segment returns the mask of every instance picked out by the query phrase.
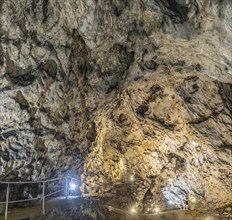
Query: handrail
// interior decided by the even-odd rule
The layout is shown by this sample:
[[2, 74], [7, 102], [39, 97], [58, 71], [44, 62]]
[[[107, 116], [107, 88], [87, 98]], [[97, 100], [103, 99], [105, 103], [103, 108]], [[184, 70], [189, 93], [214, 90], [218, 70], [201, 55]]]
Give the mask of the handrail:
[[[50, 196], [60, 192], [65, 191], [65, 197], [68, 198], [69, 189], [68, 188], [69, 180], [74, 180], [78, 181], [78, 179], [70, 176], [65, 176], [67, 177], [62, 177], [44, 180], [30, 181], [11, 181], [13, 182], [7, 181], [0, 181], [0, 184], [5, 184], [7, 185], [6, 196], [6, 201], [4, 202], [0, 202], [0, 204], [5, 204], [5, 220], [7, 220], [8, 216], [8, 204], [12, 203], [25, 202], [35, 200], [42, 200], [42, 213], [45, 214], [45, 199]], [[10, 187], [11, 183], [12, 185], [19, 184], [39, 184], [42, 183], [42, 195], [41, 197], [25, 199], [17, 200], [13, 201], [9, 201]], [[46, 183], [53, 182], [60, 180], [62, 180], [65, 179], [65, 184], [64, 189], [60, 189], [56, 191], [46, 195], [45, 191]], [[54, 188], [56, 187], [51, 187]]]
[[18, 182], [14, 181], [10, 182], [12, 181], [0, 181], [0, 184], [28, 184], [39, 183], [48, 182], [57, 181], [57, 180], [69, 178], [75, 179], [77, 178], [73, 178], [69, 176], [65, 177], [63, 177], [51, 179], [44, 180], [32, 181], [16, 181]]
[[[40, 200], [42, 198], [28, 198], [30, 199], [25, 199], [12, 201], [8, 201], [8, 204], [12, 203], [16, 203], [23, 202], [36, 200]], [[6, 204], [6, 202], [0, 202], [0, 204]]]
[[45, 199], [46, 198], [57, 193], [64, 191], [64, 189], [60, 189], [62, 190], [59, 190], [55, 192], [45, 195]]

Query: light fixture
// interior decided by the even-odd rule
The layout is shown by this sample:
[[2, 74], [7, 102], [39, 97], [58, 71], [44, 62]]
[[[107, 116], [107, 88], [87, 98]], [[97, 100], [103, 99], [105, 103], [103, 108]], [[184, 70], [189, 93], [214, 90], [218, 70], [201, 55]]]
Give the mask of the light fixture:
[[114, 209], [112, 206], [108, 206], [108, 210], [111, 211], [115, 210]]
[[71, 191], [72, 190], [76, 190], [77, 186], [75, 183], [70, 183], [69, 187]]
[[135, 208], [136, 207], [132, 207], [130, 211], [133, 215], [134, 214], [137, 212]]
[[196, 203], [197, 200], [196, 199], [194, 196], [190, 196], [189, 198], [190, 202], [195, 203]]
[[78, 187], [77, 181], [75, 181], [72, 179], [69, 184], [69, 188], [72, 192], [73, 191], [77, 190], [77, 185]]
[[160, 212], [160, 208], [159, 207], [155, 207], [153, 211], [156, 213], [159, 213]]
[[132, 183], [135, 179], [133, 175], [130, 176], [130, 181], [132, 181]]

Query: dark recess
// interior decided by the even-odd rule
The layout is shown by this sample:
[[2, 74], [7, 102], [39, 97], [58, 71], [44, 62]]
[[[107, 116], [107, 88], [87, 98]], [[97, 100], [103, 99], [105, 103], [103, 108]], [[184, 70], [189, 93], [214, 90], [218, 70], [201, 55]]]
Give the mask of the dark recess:
[[155, 0], [156, 5], [158, 5], [160, 9], [163, 14], [168, 16], [172, 21], [174, 23], [178, 24], [182, 24], [188, 20], [188, 14], [189, 10], [187, 6], [187, 5], [180, 4], [178, 1], [174, 0]]
[[225, 105], [229, 110], [232, 114], [232, 85], [231, 83], [227, 83], [217, 82], [217, 83], [219, 90], [219, 94], [220, 94]]
[[43, 3], [43, 22], [44, 24], [47, 20], [49, 16], [48, 10], [49, 4], [49, 0], [44, 0]]

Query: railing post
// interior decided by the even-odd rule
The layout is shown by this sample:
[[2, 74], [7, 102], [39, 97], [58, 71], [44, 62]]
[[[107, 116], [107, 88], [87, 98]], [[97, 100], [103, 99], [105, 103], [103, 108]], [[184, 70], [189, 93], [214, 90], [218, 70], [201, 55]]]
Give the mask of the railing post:
[[68, 196], [68, 177], [66, 177], [65, 180], [66, 185], [65, 188], [66, 186], [65, 192], [65, 196], [67, 200]]
[[6, 197], [5, 212], [5, 220], [7, 220], [8, 216], [8, 210], [9, 196], [10, 189], [10, 185], [8, 182], [7, 186]]
[[42, 213], [45, 214], [45, 182], [43, 182], [42, 196]]

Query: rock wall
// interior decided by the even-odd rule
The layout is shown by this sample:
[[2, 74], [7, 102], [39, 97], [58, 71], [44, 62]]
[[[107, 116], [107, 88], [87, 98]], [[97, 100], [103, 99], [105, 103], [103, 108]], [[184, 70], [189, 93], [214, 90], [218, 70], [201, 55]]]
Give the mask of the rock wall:
[[83, 194], [101, 194], [115, 189], [121, 184], [128, 184], [133, 179], [131, 196], [136, 204], [143, 210], [158, 205], [163, 208], [168, 206], [181, 207], [185, 205], [217, 208], [232, 203], [231, 190], [232, 104], [232, 62], [231, 58], [232, 44], [232, 2], [228, 0], [138, 0], [130, 1], [108, 0], [70, 0], [66, 1], [52, 0], [0, 0], [0, 34], [1, 38], [0, 51], [0, 117], [1, 121], [0, 134], [0, 179], [5, 180], [33, 180], [52, 177], [67, 173], [78, 173], [81, 177]]

